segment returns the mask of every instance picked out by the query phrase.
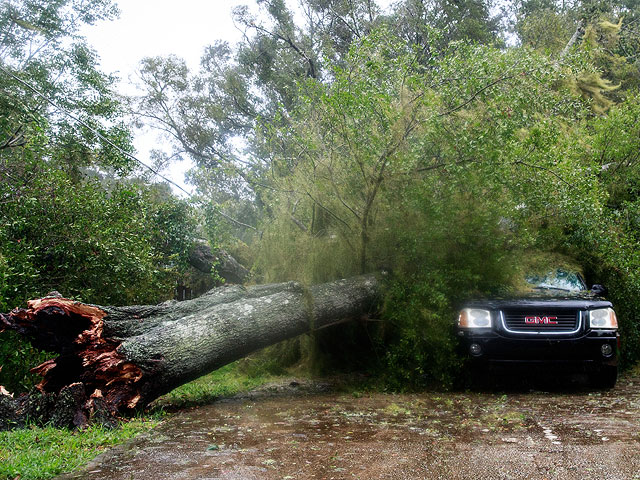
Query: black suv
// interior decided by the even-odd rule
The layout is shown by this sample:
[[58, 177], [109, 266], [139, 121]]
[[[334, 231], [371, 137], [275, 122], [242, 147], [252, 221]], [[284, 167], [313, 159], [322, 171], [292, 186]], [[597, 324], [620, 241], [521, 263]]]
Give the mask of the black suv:
[[458, 334], [472, 362], [494, 365], [507, 365], [520, 364], [530, 367], [548, 367], [555, 371], [560, 367], [588, 372], [592, 385], [601, 388], [613, 388], [617, 378], [617, 352], [619, 345], [618, 323], [612, 304], [598, 296], [604, 289], [597, 284], [588, 292], [580, 273], [559, 269], [543, 275], [532, 275], [526, 278], [530, 293], [518, 298], [468, 302], [461, 311], [458, 320]]

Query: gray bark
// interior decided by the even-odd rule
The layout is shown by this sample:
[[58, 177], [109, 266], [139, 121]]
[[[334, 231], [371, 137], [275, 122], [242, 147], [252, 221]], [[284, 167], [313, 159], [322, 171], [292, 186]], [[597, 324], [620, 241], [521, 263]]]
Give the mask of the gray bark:
[[197, 270], [204, 273], [209, 274], [214, 266], [217, 273], [222, 278], [228, 283], [235, 283], [242, 284], [249, 278], [250, 272], [234, 258], [230, 254], [223, 250], [218, 250], [215, 254], [207, 243], [203, 242], [198, 242], [193, 247], [189, 255], [189, 263]]
[[[168, 302], [155, 306], [97, 307], [55, 297], [51, 297], [30, 302], [29, 308], [0, 316], [0, 328], [11, 328], [28, 337], [36, 347], [59, 353], [59, 357], [33, 369], [44, 377], [38, 388], [46, 395], [57, 395], [73, 386], [75, 405], [82, 405], [80, 412], [60, 416], [74, 419], [74, 425], [103, 414], [106, 408], [113, 416], [144, 406], [159, 396], [185, 383], [267, 346], [304, 333], [365, 315], [376, 307], [380, 286], [375, 276], [367, 275], [306, 288], [294, 282], [245, 288], [237, 285], [217, 288], [197, 299], [183, 302]], [[77, 399], [79, 389], [85, 392], [84, 402]]]
[[577, 42], [579, 38], [583, 37], [585, 29], [584, 22], [581, 18], [578, 24], [574, 33], [566, 45], [560, 53], [558, 58], [559, 62], [563, 60]]

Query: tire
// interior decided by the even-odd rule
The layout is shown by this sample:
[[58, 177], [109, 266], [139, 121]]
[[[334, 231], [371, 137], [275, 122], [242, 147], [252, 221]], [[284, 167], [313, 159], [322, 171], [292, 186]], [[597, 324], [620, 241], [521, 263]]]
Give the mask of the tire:
[[590, 376], [590, 382], [593, 387], [600, 389], [609, 389], [614, 388], [617, 380], [617, 366], [604, 366], [596, 372], [593, 372]]

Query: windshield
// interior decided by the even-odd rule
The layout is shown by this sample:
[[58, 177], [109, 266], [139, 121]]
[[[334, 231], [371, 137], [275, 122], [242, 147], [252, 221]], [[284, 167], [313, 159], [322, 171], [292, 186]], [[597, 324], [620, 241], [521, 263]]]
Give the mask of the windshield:
[[586, 286], [582, 277], [579, 273], [560, 269], [543, 274], [532, 274], [525, 277], [526, 282], [531, 285], [534, 289], [549, 290], [549, 289], [566, 291], [571, 292], [575, 292], [587, 290]]

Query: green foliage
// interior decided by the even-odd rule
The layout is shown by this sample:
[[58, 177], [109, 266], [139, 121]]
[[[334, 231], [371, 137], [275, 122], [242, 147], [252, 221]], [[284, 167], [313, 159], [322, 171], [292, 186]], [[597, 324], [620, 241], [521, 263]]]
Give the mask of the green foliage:
[[601, 185], [606, 194], [601, 209], [593, 209], [590, 216], [579, 222], [572, 222], [567, 241], [572, 247], [578, 249], [593, 283], [602, 283], [609, 289], [609, 297], [614, 303], [619, 319], [621, 336], [624, 340], [622, 354], [626, 365], [636, 362], [640, 356], [640, 330], [636, 320], [640, 313], [637, 300], [640, 289], [640, 234], [640, 205], [637, 194], [640, 187], [640, 174], [638, 158], [638, 126], [637, 119], [640, 112], [640, 104], [636, 95], [631, 96], [624, 102], [613, 107], [607, 116], [598, 119], [592, 123], [592, 135], [589, 139], [591, 147], [590, 154]]
[[116, 429], [107, 430], [99, 426], [91, 426], [84, 430], [72, 432], [51, 427], [36, 427], [0, 432], [0, 479], [7, 480], [18, 478], [25, 480], [45, 480], [81, 467], [105, 449], [130, 439], [136, 435], [157, 425], [157, 420], [136, 419], [122, 424]]
[[[336, 67], [333, 72], [334, 80], [330, 85], [310, 84], [291, 125], [280, 130], [272, 129], [268, 137], [274, 152], [275, 175], [270, 179], [278, 189], [273, 202], [281, 209], [294, 210], [298, 228], [328, 243], [335, 239], [334, 255], [341, 249], [337, 245], [348, 246], [348, 255], [356, 260], [349, 265], [341, 264], [344, 273], [364, 273], [371, 265], [369, 252], [372, 232], [375, 228], [380, 196], [390, 179], [407, 173], [414, 160], [406, 150], [419, 132], [418, 126], [433, 112], [431, 92], [422, 90], [422, 78], [413, 71], [417, 55], [383, 29], [373, 33], [347, 55], [345, 67]], [[315, 262], [313, 269], [320, 268], [320, 262]], [[337, 258], [345, 258], [346, 252]]]
[[[10, 0], [0, 5], [0, 121], [0, 312], [25, 306], [25, 301], [57, 290], [65, 296], [92, 303], [111, 304], [149, 303], [171, 298], [177, 277], [185, 270], [189, 248], [194, 238], [195, 222], [191, 206], [173, 197], [165, 188], [122, 177], [133, 172], [136, 165], [124, 152], [132, 152], [131, 133], [124, 119], [124, 109], [113, 87], [115, 78], [99, 71], [97, 56], [77, 33], [82, 26], [115, 16], [118, 12], [109, 0], [91, 0], [80, 2], [70, 0], [21, 2]], [[43, 355], [9, 333], [0, 335], [0, 383], [12, 390], [24, 390], [34, 383], [25, 373], [41, 361]]]
[[37, 382], [35, 376], [31, 374], [30, 369], [39, 365], [52, 357], [51, 354], [37, 350], [29, 343], [13, 332], [5, 332], [0, 335], [0, 372], [0, 385], [5, 386], [10, 392], [22, 392], [29, 391]]
[[[91, 303], [120, 305], [152, 303], [172, 298], [176, 281], [186, 268], [189, 247], [193, 240], [194, 220], [189, 204], [169, 196], [158, 195], [156, 188], [135, 184], [103, 184], [96, 179], [86, 179], [79, 183], [72, 182], [64, 172], [45, 165], [39, 165], [48, 173], [31, 178], [31, 192], [10, 198], [13, 183], [0, 185], [0, 194], [13, 200], [0, 204], [0, 255], [5, 259], [0, 294], [3, 312], [15, 307], [24, 307], [27, 300], [43, 296], [55, 289], [67, 297]], [[11, 389], [22, 390], [31, 383], [23, 377], [27, 369], [37, 365], [38, 356], [27, 362], [33, 353], [30, 348], [5, 332], [0, 346], [0, 363], [4, 368], [0, 375], [0, 383]]]
[[154, 204], [152, 189], [132, 184], [105, 188], [96, 180], [88, 180], [76, 185], [63, 173], [54, 169], [46, 169], [48, 174], [32, 179], [33, 192], [5, 203], [0, 208], [2, 219], [11, 219], [0, 226], [1, 250], [6, 262], [5, 282], [1, 288], [4, 303], [10, 307], [22, 306], [27, 299], [42, 296], [55, 289], [66, 296], [100, 304], [127, 304], [147, 302], [171, 296], [173, 276], [184, 263], [190, 241], [188, 205], [173, 199]]
[[[588, 57], [578, 55], [560, 69], [551, 57], [525, 49], [500, 50], [475, 45], [455, 44], [444, 56], [427, 61], [383, 31], [375, 32], [353, 48], [342, 67], [335, 67], [331, 84], [305, 86], [301, 104], [285, 128], [271, 130], [274, 171], [271, 180], [278, 190], [269, 196], [274, 215], [265, 226], [256, 268], [269, 280], [297, 279], [308, 282], [386, 268], [394, 272], [383, 312], [384, 327], [378, 334], [378, 349], [386, 352], [379, 363], [388, 382], [397, 388], [413, 387], [426, 383], [452, 384], [460, 366], [451, 332], [459, 303], [472, 296], [493, 295], [518, 288], [517, 276], [525, 269], [527, 253], [532, 250], [581, 252], [588, 245], [605, 242], [618, 250], [615, 254], [602, 249], [593, 257], [613, 269], [636, 247], [625, 234], [613, 239], [602, 226], [619, 232], [607, 207], [609, 185], [603, 179], [593, 148], [594, 99], [568, 87], [567, 79], [586, 78], [594, 71]], [[621, 325], [633, 348], [627, 358], [637, 358], [636, 337], [628, 316], [634, 313], [621, 304]], [[634, 150], [620, 138], [620, 153]], [[613, 125], [598, 127], [609, 136]], [[617, 118], [617, 123], [631, 122], [631, 111], [626, 119]], [[290, 262], [291, 252], [296, 252], [296, 262]], [[603, 151], [599, 161], [609, 157]]]
[[[502, 43], [500, 24], [502, 20], [503, 12], [497, 13], [499, 9], [497, 2], [481, 0], [464, 0], [460, 1], [444, 0], [434, 0], [429, 2], [422, 0], [404, 0], [397, 3], [391, 17], [391, 24], [395, 31], [410, 44], [443, 50], [452, 42], [463, 41], [489, 45], [498, 45]], [[440, 31], [441, 35], [435, 44], [428, 41], [428, 31], [431, 27]]]
[[[416, 261], [394, 243], [406, 233], [418, 243], [437, 234], [439, 218], [456, 213], [445, 205], [455, 205], [460, 211], [471, 210], [466, 219], [480, 218], [495, 226], [501, 217], [515, 221], [536, 211], [542, 216], [555, 214], [558, 209], [591, 207], [594, 193], [592, 175], [584, 175], [570, 138], [574, 131], [568, 122], [586, 115], [586, 104], [564, 91], [553, 89], [559, 75], [547, 58], [525, 51], [503, 53], [493, 48], [459, 45], [427, 70], [416, 64], [416, 55], [383, 31], [374, 33], [347, 57], [347, 68], [336, 68], [332, 85], [312, 88], [288, 129], [271, 133], [276, 145], [286, 145], [273, 160], [279, 168], [272, 181], [280, 188], [271, 201], [280, 210], [266, 227], [261, 249], [266, 269], [275, 268], [273, 278], [292, 278], [283, 255], [294, 250], [310, 261], [309, 273], [333, 268], [333, 274], [347, 274]], [[437, 92], [429, 87], [441, 78], [457, 78], [439, 86]], [[335, 260], [327, 265], [323, 251], [330, 249]], [[426, 250], [431, 256], [438, 252], [435, 240]], [[448, 229], [451, 218], [445, 219], [441, 228]], [[312, 281], [308, 274], [294, 278]], [[525, 235], [520, 242], [533, 241]], [[300, 272], [301, 264], [292, 267]]]
[[386, 300], [382, 314], [385, 321], [385, 334], [380, 340], [385, 352], [383, 367], [386, 383], [395, 390], [413, 389], [428, 386], [449, 387], [459, 372], [461, 360], [456, 354], [456, 347], [452, 319], [457, 314], [445, 294], [446, 287], [437, 275], [424, 274], [402, 279], [396, 279], [386, 296]]
[[297, 227], [286, 214], [278, 216], [264, 233], [261, 241], [256, 246], [256, 258], [254, 269], [259, 280], [267, 283], [293, 279], [309, 284], [321, 283], [332, 279], [348, 277], [358, 272], [358, 265], [357, 258], [351, 249], [345, 249], [343, 244], [335, 234], [329, 234], [317, 236], [311, 236]]
[[[140, 75], [144, 95], [138, 99], [137, 110], [142, 120], [170, 134], [169, 152], [163, 152], [162, 158], [186, 154], [198, 165], [189, 176], [204, 198], [238, 221], [253, 226], [273, 214], [270, 193], [274, 187], [272, 176], [285, 166], [275, 156], [292, 145], [283, 143], [274, 151], [273, 129], [287, 129], [292, 114], [314, 95], [317, 86], [327, 86], [333, 82], [336, 68], [357, 65], [360, 87], [366, 88], [366, 69], [379, 79], [387, 72], [395, 83], [399, 73], [375, 58], [370, 59], [381, 68], [375, 73], [372, 65], [366, 66], [365, 51], [360, 59], [351, 58], [353, 44], [370, 42], [368, 35], [380, 28], [399, 32], [401, 36], [387, 54], [400, 53], [406, 61], [406, 53], [413, 51], [413, 62], [428, 65], [432, 56], [444, 51], [452, 42], [465, 40], [488, 44], [500, 43], [500, 17], [491, 15], [493, 1], [437, 1], [407, 0], [397, 3], [389, 16], [373, 0], [298, 0], [297, 5], [279, 0], [259, 0], [253, 10], [248, 6], [236, 7], [233, 20], [245, 33], [244, 40], [233, 49], [227, 42], [217, 41], [204, 51], [199, 72], [189, 72], [182, 60], [172, 57], [144, 59]], [[296, 22], [296, 11], [305, 13], [305, 23]], [[289, 158], [294, 158], [296, 150], [283, 153]], [[358, 121], [363, 128], [368, 126], [361, 115]], [[375, 91], [371, 91], [371, 101], [375, 101]], [[350, 126], [352, 136], [357, 125]], [[395, 52], [396, 46], [405, 52]], [[246, 234], [241, 240], [249, 242]]]
[[382, 312], [384, 326], [378, 338], [380, 349], [385, 352], [382, 369], [387, 382], [396, 389], [416, 388], [431, 385], [450, 387], [460, 378], [462, 362], [457, 355], [453, 330], [459, 306], [469, 298], [503, 294], [514, 289], [522, 254], [521, 250], [526, 242], [502, 216], [504, 206], [487, 195], [486, 188], [475, 190], [467, 180], [446, 186], [442, 185], [438, 191], [426, 186], [433, 180], [427, 178], [422, 184], [401, 193], [402, 199], [396, 200], [385, 221], [387, 226], [377, 245], [377, 256], [385, 255], [388, 264], [393, 266], [393, 273]]
[[[114, 17], [118, 12], [110, 0], [92, 0], [80, 3], [70, 0], [49, 1], [39, 0], [24, 2], [9, 0], [0, 4], [0, 29], [4, 32], [0, 42], [0, 87], [3, 93], [0, 102], [0, 153], [11, 155], [10, 151], [25, 147], [34, 158], [45, 156], [72, 171], [95, 164], [123, 173], [132, 171], [132, 162], [112, 146], [116, 145], [126, 151], [132, 152], [130, 132], [122, 120], [123, 109], [112, 89], [114, 78], [99, 71], [97, 67], [97, 56], [77, 33], [83, 25]], [[101, 133], [101, 138], [72, 118], [78, 118]], [[60, 107], [51, 110], [49, 101]]]
[[520, 15], [516, 27], [519, 39], [523, 45], [542, 51], [553, 53], [558, 53], [562, 51], [575, 31], [575, 27], [572, 17], [565, 12], [556, 12], [555, 9], [537, 9]]
[[211, 373], [191, 382], [181, 386], [157, 400], [154, 404], [156, 408], [169, 410], [210, 403], [220, 397], [233, 395], [250, 390], [270, 381], [283, 372], [282, 368], [269, 361], [265, 363], [257, 361], [250, 357], [248, 358], [225, 366]]
[[637, 27], [637, 5], [623, 2], [578, 2], [571, 4], [535, 0], [531, 1], [515, 2], [515, 22], [514, 27], [522, 44], [557, 56], [559, 62], [563, 63], [568, 54], [582, 56], [588, 60], [583, 64], [584, 70], [567, 78], [567, 85], [576, 92], [592, 100], [593, 110], [598, 114], [603, 114], [611, 105], [624, 99], [627, 91], [637, 89], [640, 79], [636, 63], [640, 34]]

